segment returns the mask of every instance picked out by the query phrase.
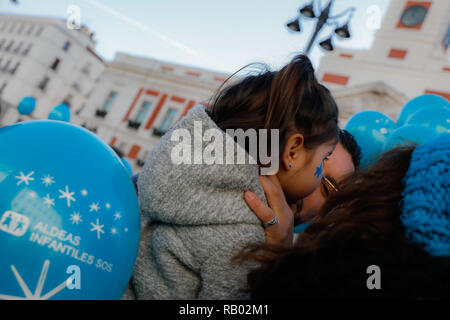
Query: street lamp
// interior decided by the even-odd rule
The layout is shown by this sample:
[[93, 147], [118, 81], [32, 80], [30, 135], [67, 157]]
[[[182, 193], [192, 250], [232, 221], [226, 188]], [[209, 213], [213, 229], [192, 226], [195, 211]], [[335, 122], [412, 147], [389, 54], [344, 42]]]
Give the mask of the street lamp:
[[293, 31], [298, 32], [302, 31], [301, 30], [300, 24], [299, 23], [299, 19], [294, 19], [294, 20], [288, 23], [287, 22], [287, 27]]
[[[305, 54], [308, 55], [318, 35], [322, 29], [326, 25], [335, 27], [334, 32], [336, 35], [343, 39], [347, 39], [351, 37], [349, 30], [349, 23], [356, 9], [355, 7], [351, 7], [345, 10], [341, 13], [335, 16], [330, 16], [330, 13], [334, 0], [330, 0], [323, 10], [320, 5], [320, 0], [318, 0], [316, 6], [314, 0], [312, 2], [306, 5], [298, 11], [301, 13], [293, 20], [286, 24], [289, 29], [295, 32], [301, 32], [300, 21], [301, 16], [312, 19], [317, 19], [314, 31], [308, 44], [305, 50]], [[331, 51], [334, 49], [332, 42], [333, 33], [329, 38], [320, 42], [319, 44], [324, 50]], [[340, 18], [348, 14], [348, 18], [344, 25], [339, 26], [338, 19]], [[314, 9], [316, 7], [320, 13], [317, 15]]]

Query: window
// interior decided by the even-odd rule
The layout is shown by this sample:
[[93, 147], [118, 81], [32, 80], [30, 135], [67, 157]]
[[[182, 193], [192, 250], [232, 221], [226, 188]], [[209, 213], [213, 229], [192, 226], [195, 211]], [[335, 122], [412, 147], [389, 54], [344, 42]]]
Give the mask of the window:
[[20, 62], [17, 62], [15, 65], [10, 71], [11, 74], [15, 74], [17, 70], [20, 65]]
[[65, 104], [70, 107], [72, 102], [73, 96], [70, 94], [68, 94], [62, 102], [62, 104]]
[[159, 129], [162, 132], [166, 132], [172, 125], [175, 121], [177, 113], [177, 110], [173, 108], [169, 108], [163, 121]]
[[81, 89], [80, 85], [76, 82], [75, 81], [72, 85], [72, 88], [78, 92], [81, 93], [82, 90]]
[[444, 37], [443, 43], [445, 50], [447, 50], [450, 44], [450, 23], [447, 29], [447, 31]]
[[57, 70], [59, 63], [60, 65], [60, 60], [59, 58], [55, 58], [55, 59], [51, 66], [50, 65], [50, 69], [51, 69], [55, 71]]
[[43, 91], [45, 91], [48, 85], [49, 79], [50, 81], [49, 77], [45, 76], [40, 82], [37, 87]]
[[23, 31], [25, 27], [26, 26], [22, 23], [23, 24], [20, 24], [17, 32], [19, 33], [17, 34], [21, 34]]
[[27, 35], [31, 35], [32, 31], [33, 33], [34, 26], [32, 25], [30, 25], [26, 33]]
[[117, 92], [113, 91], [111, 91], [108, 96], [102, 108], [96, 110], [96, 116], [103, 118], [104, 118], [110, 109], [115, 100], [117, 96]]
[[145, 162], [149, 155], [149, 151], [147, 150], [145, 150], [142, 156], [142, 152], [141, 151], [141, 156], [137, 159], [136, 164], [139, 167], [143, 167], [145, 163]]
[[27, 55], [30, 51], [32, 47], [32, 44], [29, 44], [26, 48], [22, 53], [23, 55]]
[[63, 46], [62, 49], [67, 52], [69, 49], [71, 44], [70, 41], [66, 41]]
[[5, 48], [6, 51], [9, 51], [13, 45], [14, 43], [14, 42], [12, 39], [7, 46]]
[[85, 109], [86, 105], [86, 103], [83, 103], [81, 107], [74, 113], [77, 115], [78, 115]]
[[7, 71], [11, 63], [11, 60], [8, 60], [5, 65], [0, 69], [3, 71]]
[[125, 151], [127, 147], [127, 143], [123, 141], [122, 141], [118, 143], [117, 148], [123, 153], [125, 153]]
[[108, 96], [102, 108], [102, 110], [107, 111], [109, 111], [111, 107], [111, 106], [115, 100], [117, 96], [117, 92], [113, 91], [111, 91]]
[[7, 82], [5, 81], [0, 88], [0, 95], [3, 93], [7, 85]]
[[151, 108], [152, 103], [145, 101], [144, 101], [138, 111], [134, 120], [130, 119], [128, 122], [128, 128], [132, 128], [137, 130], [140, 126], [145, 120], [148, 113]]
[[144, 101], [141, 106], [135, 118], [135, 121], [139, 123], [145, 122], [144, 121], [145, 119], [147, 114], [151, 107], [151, 103], [149, 102]]
[[35, 35], [38, 37], [42, 34], [44, 28], [42, 27], [44, 26], [40, 26]]
[[88, 63], [83, 67], [82, 71], [84, 74], [89, 75], [90, 71], [91, 64], [89, 63]]
[[0, 50], [1, 50], [6, 42], [6, 39], [2, 39], [0, 42]]
[[19, 50], [20, 52], [22, 45], [23, 47], [23, 42], [20, 42], [13, 51], [15, 53], [19, 53]]

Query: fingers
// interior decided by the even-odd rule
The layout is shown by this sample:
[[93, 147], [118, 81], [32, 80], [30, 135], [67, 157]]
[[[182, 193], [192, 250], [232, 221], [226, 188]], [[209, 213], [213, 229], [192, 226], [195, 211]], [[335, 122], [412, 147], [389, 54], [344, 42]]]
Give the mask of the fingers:
[[275, 214], [271, 208], [270, 208], [262, 201], [252, 192], [247, 190], [244, 194], [244, 198], [250, 208], [262, 222], [267, 222], [272, 220], [275, 216]]
[[267, 175], [264, 177], [267, 177], [281, 192], [282, 190], [282, 188], [278, 178], [276, 175]]
[[268, 202], [270, 207], [271, 208], [276, 212], [281, 212], [283, 211], [283, 207], [282, 198], [284, 196], [281, 190], [279, 190], [273, 182], [265, 176], [260, 176], [260, 181], [266, 196]]

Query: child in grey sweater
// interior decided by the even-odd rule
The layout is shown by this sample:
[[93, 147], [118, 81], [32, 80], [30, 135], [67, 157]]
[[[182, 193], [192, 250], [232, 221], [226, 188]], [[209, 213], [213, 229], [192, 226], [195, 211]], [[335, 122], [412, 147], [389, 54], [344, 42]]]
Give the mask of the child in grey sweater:
[[[231, 259], [248, 245], [264, 242], [264, 227], [247, 205], [243, 197], [245, 190], [251, 190], [261, 199], [266, 200], [259, 179], [260, 164], [226, 164], [227, 157], [232, 156], [235, 160], [239, 151], [249, 152], [251, 146], [232, 141], [233, 149], [224, 148], [219, 156], [225, 161], [211, 163], [195, 154], [198, 149], [205, 151], [211, 144], [210, 139], [203, 138], [199, 145], [187, 138], [180, 143], [179, 134], [195, 137], [200, 127], [202, 132], [212, 129], [221, 135], [217, 141], [231, 141], [225, 130], [230, 129], [278, 129], [280, 141], [269, 141], [269, 145], [279, 144], [280, 149], [272, 154], [280, 164], [277, 175], [288, 201], [295, 202], [312, 192], [320, 184], [322, 163], [333, 150], [338, 138], [337, 107], [328, 90], [317, 82], [311, 63], [307, 57], [299, 55], [278, 72], [267, 71], [255, 76], [249, 76], [219, 93], [210, 110], [201, 105], [195, 107], [170, 130], [161, 139], [151, 152], [139, 177], [138, 184], [142, 224], [140, 247], [130, 285], [123, 298], [152, 299], [241, 299], [246, 297], [247, 274], [254, 264], [232, 264]], [[194, 150], [194, 154], [188, 154], [188, 162], [175, 160], [180, 151]]]

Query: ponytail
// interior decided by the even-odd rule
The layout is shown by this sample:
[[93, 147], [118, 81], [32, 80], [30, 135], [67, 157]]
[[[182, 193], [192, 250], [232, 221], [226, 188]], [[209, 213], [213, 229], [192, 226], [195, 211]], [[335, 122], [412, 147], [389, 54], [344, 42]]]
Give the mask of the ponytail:
[[283, 150], [285, 141], [289, 134], [297, 132], [303, 134], [305, 147], [311, 149], [334, 138], [337, 142], [339, 132], [338, 127], [338, 108], [330, 92], [318, 82], [315, 76], [313, 67], [308, 57], [304, 55], [298, 55], [288, 64], [278, 71], [263, 70], [259, 74], [248, 76], [220, 91], [216, 96], [209, 111], [210, 116], [222, 130], [231, 129], [279, 129], [280, 150]]

